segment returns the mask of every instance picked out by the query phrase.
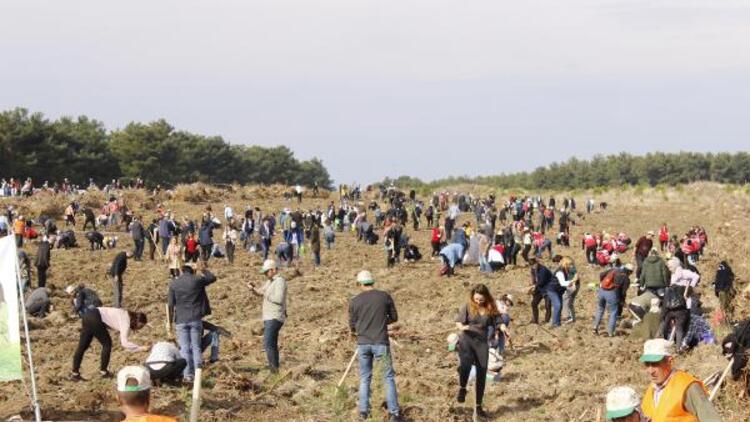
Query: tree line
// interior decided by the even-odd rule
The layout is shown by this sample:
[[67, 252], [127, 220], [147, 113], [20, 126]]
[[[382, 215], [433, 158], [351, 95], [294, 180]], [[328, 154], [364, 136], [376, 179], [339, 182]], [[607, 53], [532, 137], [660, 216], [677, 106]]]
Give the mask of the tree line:
[[86, 186], [90, 177], [98, 183], [105, 183], [117, 178], [126, 182], [140, 177], [149, 185], [161, 184], [167, 186], [183, 183], [202, 182], [218, 184], [229, 183], [252, 184], [297, 184], [330, 188], [332, 183], [329, 173], [319, 158], [303, 161], [295, 158], [293, 152], [285, 146], [267, 147], [230, 144], [219, 136], [206, 136], [176, 129], [163, 119], [148, 123], [131, 122], [121, 130], [108, 131], [101, 122], [85, 116], [61, 118], [49, 121], [42, 113], [31, 113], [22, 107], [0, 113], [0, 177], [33, 178], [35, 184], [60, 182], [64, 179]]
[[659, 152], [636, 156], [623, 152], [615, 155], [596, 155], [590, 160], [582, 160], [574, 157], [564, 162], [539, 167], [532, 171], [490, 176], [468, 177], [469, 176], [452, 177], [426, 182], [414, 177], [404, 176], [394, 179], [387, 178], [382, 182], [386, 185], [392, 183], [400, 187], [408, 187], [426, 189], [434, 189], [442, 186], [460, 184], [475, 184], [507, 189], [513, 188], [532, 189], [567, 190], [622, 186], [626, 185], [635, 186], [677, 185], [699, 181], [709, 181], [733, 184], [744, 184], [750, 181], [750, 152], [725, 153], [697, 153], [693, 152], [665, 153]]

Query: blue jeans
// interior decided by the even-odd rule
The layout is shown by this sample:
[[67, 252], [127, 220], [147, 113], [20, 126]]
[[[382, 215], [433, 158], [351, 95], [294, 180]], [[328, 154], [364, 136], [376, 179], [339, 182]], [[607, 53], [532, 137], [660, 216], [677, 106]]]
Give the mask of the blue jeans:
[[195, 368], [202, 368], [202, 350], [201, 346], [203, 329], [202, 325], [202, 321], [193, 321], [188, 323], [176, 324], [176, 332], [180, 349], [181, 357], [185, 359], [187, 364], [183, 373], [184, 378], [194, 377]]
[[314, 260], [315, 267], [320, 266], [321, 261], [320, 254], [319, 252], [313, 252]]
[[171, 241], [171, 236], [167, 237], [161, 237], [162, 249], [162, 255], [166, 255], [166, 252], [169, 245]]
[[[497, 349], [500, 354], [504, 353], [506, 345], [506, 339], [504, 334], [500, 331], [499, 336], [497, 343]], [[501, 314], [500, 317], [503, 324], [507, 327], [509, 327], [511, 319], [508, 314]], [[499, 326], [498, 329], [499, 331]]]
[[388, 345], [379, 345], [363, 344], [357, 346], [360, 375], [359, 398], [359, 413], [369, 413], [370, 408], [369, 404], [370, 400], [370, 387], [372, 376], [374, 358], [378, 358], [382, 365], [384, 386], [386, 390], [386, 399], [389, 413], [392, 415], [399, 415], [400, 411], [398, 403], [397, 391], [395, 381], [395, 374], [392, 363], [392, 357], [390, 353], [390, 349]]
[[598, 330], [599, 325], [604, 314], [605, 305], [609, 312], [609, 318], [607, 330], [610, 335], [614, 335], [618, 313], [618, 308], [619, 298], [617, 290], [605, 290], [600, 288], [598, 291], [598, 307], [595, 315], [594, 324], [594, 329]]
[[560, 295], [555, 292], [547, 291], [546, 294], [549, 299], [551, 303], [552, 309], [552, 319], [551, 323], [552, 327], [561, 325], [561, 321], [562, 301]]
[[279, 333], [284, 323], [275, 319], [270, 320], [264, 320], [264, 326], [263, 343], [268, 362], [270, 368], [275, 370], [279, 368], [279, 358], [278, 339]]
[[264, 260], [268, 259], [269, 250], [271, 245], [271, 240], [269, 239], [265, 239], [265, 238], [261, 240], [261, 246], [263, 253], [263, 258]]
[[488, 273], [492, 272], [492, 269], [487, 259], [484, 255], [480, 254], [479, 257], [480, 272]]
[[210, 361], [214, 362], [219, 360], [219, 345], [220, 347], [219, 339], [219, 335], [218, 331], [214, 330], [215, 331], [210, 331], [202, 337], [201, 344], [201, 351], [205, 351], [210, 345], [211, 349], [210, 356]]

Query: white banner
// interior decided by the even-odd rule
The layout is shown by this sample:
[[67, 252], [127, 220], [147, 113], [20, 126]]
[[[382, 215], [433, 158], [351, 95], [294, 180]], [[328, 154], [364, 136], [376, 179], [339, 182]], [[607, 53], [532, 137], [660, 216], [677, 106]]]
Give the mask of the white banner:
[[18, 275], [17, 251], [14, 236], [0, 237], [0, 360], [0, 381], [18, 380], [22, 378], [21, 355], [19, 324]]

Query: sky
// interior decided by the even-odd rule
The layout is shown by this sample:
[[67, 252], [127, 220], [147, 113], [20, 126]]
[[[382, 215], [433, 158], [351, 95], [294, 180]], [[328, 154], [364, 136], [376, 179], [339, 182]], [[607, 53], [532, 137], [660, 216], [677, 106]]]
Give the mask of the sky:
[[290, 147], [301, 160], [319, 156], [337, 183], [366, 183], [406, 174], [428, 180], [452, 175], [488, 175], [528, 170], [557, 161], [623, 151], [638, 154], [654, 151], [746, 151], [750, 142], [750, 2], [739, 0], [488, 0], [334, 0], [130, 1], [126, 2], [21, 0], [0, 4], [0, 111], [22, 106], [53, 118], [83, 114], [102, 121], [111, 130], [133, 121], [146, 122], [163, 118], [179, 129], [222, 137], [232, 143]]

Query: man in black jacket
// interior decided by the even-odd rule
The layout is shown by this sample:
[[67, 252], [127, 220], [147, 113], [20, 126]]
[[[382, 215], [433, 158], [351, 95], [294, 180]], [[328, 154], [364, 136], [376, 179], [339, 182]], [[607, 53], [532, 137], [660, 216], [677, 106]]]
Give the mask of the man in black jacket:
[[113, 307], [118, 308], [122, 308], [123, 292], [123, 275], [127, 268], [127, 260], [133, 256], [131, 252], [120, 252], [115, 257], [108, 274], [112, 278], [113, 282], [114, 300]]
[[548, 284], [552, 282], [553, 275], [549, 269], [537, 261], [537, 259], [533, 257], [529, 259], [531, 276], [531, 288], [533, 296], [531, 304], [532, 312], [532, 323], [539, 324], [539, 304], [544, 300], [545, 314], [545, 323], [549, 322], [551, 318], [551, 302], [546, 293]]
[[135, 261], [141, 261], [144, 249], [144, 244], [146, 236], [146, 231], [142, 224], [141, 225], [140, 218], [135, 217], [137, 218], [133, 218], [130, 229], [132, 238], [134, 242], [134, 250], [133, 254]]
[[202, 368], [202, 351], [203, 317], [211, 314], [210, 304], [204, 288], [216, 281], [216, 277], [206, 269], [202, 269], [203, 276], [196, 275], [192, 265], [184, 265], [182, 274], [171, 282], [168, 291], [168, 303], [170, 319], [175, 325], [181, 356], [186, 360], [188, 364], [183, 373], [183, 377], [186, 382], [192, 382], [195, 368]]
[[92, 209], [87, 207], [84, 211], [85, 221], [83, 227], [84, 232], [90, 223], [90, 226], [91, 224], [93, 230], [96, 230], [96, 220], [95, 215]]
[[38, 247], [37, 252], [35, 259], [35, 265], [37, 269], [38, 277], [38, 287], [45, 287], [47, 278], [46, 274], [50, 264], [51, 255], [50, 254], [50, 245], [46, 236], [41, 240]]
[[92, 251], [96, 249], [102, 250], [106, 248], [103, 242], [104, 241], [104, 237], [100, 232], [96, 231], [90, 231], [85, 234], [86, 239], [90, 242], [90, 248]]

